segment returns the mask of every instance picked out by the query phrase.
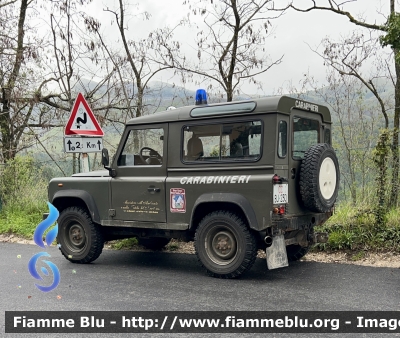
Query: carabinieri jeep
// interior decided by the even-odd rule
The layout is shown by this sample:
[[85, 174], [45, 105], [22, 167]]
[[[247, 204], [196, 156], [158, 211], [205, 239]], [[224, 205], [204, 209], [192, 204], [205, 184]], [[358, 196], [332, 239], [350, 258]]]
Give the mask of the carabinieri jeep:
[[124, 238], [137, 237], [140, 244], [151, 249], [161, 249], [173, 238], [193, 242], [198, 260], [210, 276], [233, 279], [252, 267], [259, 249], [265, 250], [269, 269], [288, 266], [288, 261], [299, 260], [316, 241], [323, 241], [326, 236], [314, 232], [314, 227], [323, 224], [332, 214], [339, 187], [339, 167], [337, 158], [331, 144], [331, 116], [327, 107], [284, 96], [235, 102], [187, 106], [133, 119], [128, 122], [115, 155], [110, 163], [108, 151], [103, 148], [102, 159], [105, 170], [76, 174], [71, 177], [52, 179], [49, 185], [49, 200], [60, 212], [58, 223], [59, 227], [57, 240], [62, 254], [72, 263], [89, 263], [99, 258], [105, 241]]

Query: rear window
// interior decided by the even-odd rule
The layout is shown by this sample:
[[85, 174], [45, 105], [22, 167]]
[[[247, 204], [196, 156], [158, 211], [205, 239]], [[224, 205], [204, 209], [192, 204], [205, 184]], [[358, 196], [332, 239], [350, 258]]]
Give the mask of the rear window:
[[324, 138], [324, 143], [331, 144], [331, 136], [330, 129], [325, 129]]
[[293, 159], [303, 159], [306, 151], [313, 145], [317, 144], [319, 139], [319, 123], [318, 121], [301, 117], [294, 117], [293, 122]]
[[183, 131], [182, 158], [184, 162], [212, 162], [235, 161], [256, 161], [261, 157], [262, 122], [257, 120], [255, 121], [237, 122], [220, 124], [196, 125], [184, 126]]
[[279, 122], [278, 133], [278, 156], [281, 158], [285, 158], [287, 153], [287, 122], [285, 121], [281, 121]]

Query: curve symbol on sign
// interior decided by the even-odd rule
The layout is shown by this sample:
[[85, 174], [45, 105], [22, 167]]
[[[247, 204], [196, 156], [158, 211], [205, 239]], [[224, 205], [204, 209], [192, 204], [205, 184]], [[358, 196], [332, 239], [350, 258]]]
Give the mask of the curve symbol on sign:
[[83, 119], [80, 117], [77, 118], [77, 124], [81, 123], [86, 124], [87, 122], [87, 114], [85, 113], [83, 113], [84, 118]]

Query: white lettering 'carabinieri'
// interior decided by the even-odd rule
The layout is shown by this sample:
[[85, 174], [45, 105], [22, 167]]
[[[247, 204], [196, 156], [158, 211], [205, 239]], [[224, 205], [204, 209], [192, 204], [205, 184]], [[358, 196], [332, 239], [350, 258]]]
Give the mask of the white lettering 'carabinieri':
[[229, 183], [233, 184], [238, 183], [242, 183], [246, 184], [249, 182], [251, 175], [229, 175], [225, 176], [209, 176], [183, 177], [180, 179], [180, 183], [183, 184], [224, 184]]

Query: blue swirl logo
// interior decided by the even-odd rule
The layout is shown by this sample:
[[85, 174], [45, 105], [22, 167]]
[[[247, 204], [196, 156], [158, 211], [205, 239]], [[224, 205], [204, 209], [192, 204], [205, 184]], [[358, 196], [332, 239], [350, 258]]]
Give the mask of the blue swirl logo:
[[[36, 284], [35, 285], [38, 289], [44, 292], [48, 292], [51, 291], [57, 287], [60, 281], [60, 274], [58, 269], [56, 265], [53, 263], [49, 261], [45, 260], [42, 261], [47, 264], [52, 272], [54, 277], [53, 283], [49, 286], [43, 286]], [[46, 252], [40, 252], [36, 254], [30, 259], [28, 266], [28, 269], [30, 273], [34, 278], [38, 280], [43, 281], [43, 279], [39, 274], [36, 269], [36, 264], [38, 260], [41, 256], [43, 256], [52, 257]], [[45, 276], [49, 276], [49, 272], [44, 266], [43, 268], [42, 266], [41, 271]]]
[[[49, 213], [48, 217], [39, 224], [35, 230], [33, 238], [35, 243], [40, 247], [45, 248], [45, 245], [43, 241], [43, 236], [45, 231], [58, 219], [59, 215], [58, 210], [50, 203], [48, 201]], [[48, 232], [45, 238], [47, 245], [49, 247], [56, 237], [58, 232], [58, 224], [56, 224], [55, 227]]]
[[[51, 227], [54, 222], [58, 219], [59, 213], [57, 209], [50, 203], [48, 201], [49, 213], [47, 218], [38, 225], [34, 233], [33, 239], [36, 244], [40, 247], [45, 248], [45, 244], [43, 240], [43, 236], [45, 231]], [[53, 263], [47, 260], [42, 261], [47, 264], [50, 269], [53, 275], [53, 283], [49, 286], [44, 286], [36, 284], [35, 285], [38, 289], [44, 292], [48, 292], [51, 291], [57, 287], [60, 281], [60, 274], [57, 266]], [[51, 257], [51, 255], [46, 252], [39, 252], [33, 256], [30, 260], [28, 264], [28, 271], [30, 272], [31, 276], [40, 281], [43, 281], [43, 279], [38, 272], [36, 268], [36, 264], [41, 256]], [[56, 226], [48, 231], [45, 238], [47, 246], [50, 246], [56, 237], [58, 232], [58, 226], [56, 222]], [[42, 267], [40, 271], [46, 276], [49, 276], [49, 271], [46, 267]]]

